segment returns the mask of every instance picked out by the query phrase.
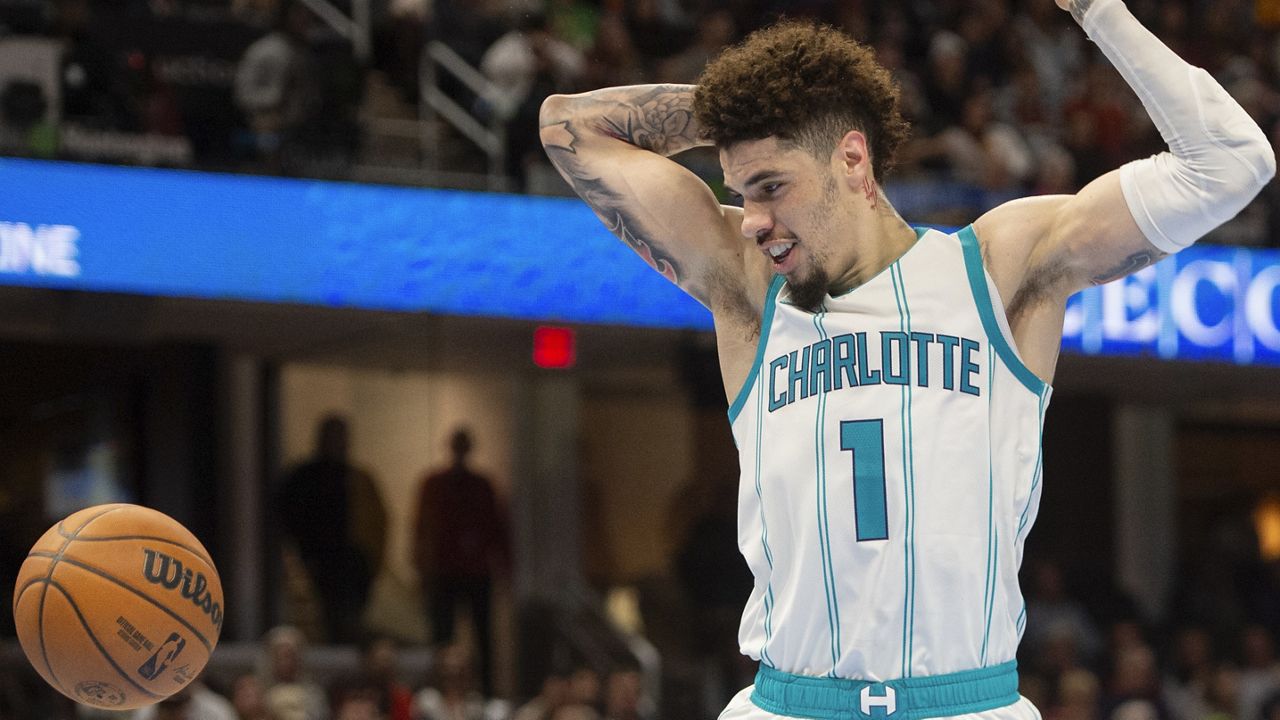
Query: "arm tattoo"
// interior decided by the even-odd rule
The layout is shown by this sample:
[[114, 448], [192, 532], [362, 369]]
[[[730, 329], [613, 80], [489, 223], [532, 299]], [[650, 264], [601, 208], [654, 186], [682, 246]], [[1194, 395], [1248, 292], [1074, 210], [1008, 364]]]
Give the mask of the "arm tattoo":
[[583, 132], [596, 132], [665, 156], [669, 156], [699, 145], [708, 144], [701, 136], [693, 112], [693, 90], [691, 86], [669, 85], [652, 85], [604, 89], [589, 94], [577, 100], [577, 108], [565, 117], [555, 118], [551, 124], [576, 123]]
[[1167, 253], [1154, 249], [1136, 252], [1132, 254], [1115, 267], [1103, 273], [1092, 278], [1091, 282], [1095, 285], [1100, 285], [1108, 283], [1126, 276], [1150, 265], [1167, 256]]
[[1072, 0], [1070, 3], [1070, 12], [1077, 23], [1082, 25], [1086, 14], [1095, 0]]
[[652, 267], [672, 282], [679, 286], [682, 274], [676, 261], [655, 244], [643, 230], [642, 218], [628, 204], [626, 198], [609, 185], [605, 180], [590, 173], [577, 158], [573, 143], [578, 136], [572, 121], [563, 121], [556, 140], [545, 144], [548, 154], [579, 197], [590, 206], [606, 227]]
[[699, 140], [692, 109], [692, 92], [673, 86], [656, 86], [639, 93], [629, 102], [619, 102], [615, 110], [601, 117], [599, 129], [603, 133], [650, 151], [666, 156], [672, 155], [698, 144]]
[[650, 243], [633, 234], [626, 224], [625, 214], [620, 207], [616, 213], [616, 224], [610, 227], [611, 231], [642, 257], [649, 265], [673, 283], [679, 285], [680, 280], [676, 264], [672, 258], [654, 252], [654, 246]]

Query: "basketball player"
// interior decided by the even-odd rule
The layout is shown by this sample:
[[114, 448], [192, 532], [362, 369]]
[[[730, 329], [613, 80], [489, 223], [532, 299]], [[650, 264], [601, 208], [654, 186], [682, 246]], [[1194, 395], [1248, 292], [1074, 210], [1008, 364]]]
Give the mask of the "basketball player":
[[[906, 131], [891, 78], [865, 48], [835, 31], [788, 23], [758, 32], [708, 65], [697, 86], [630, 86], [547, 99], [541, 115], [541, 139], [557, 168], [611, 230], [650, 264], [712, 311], [733, 434], [740, 452], [739, 545], [756, 579], [739, 628], [741, 650], [761, 663], [755, 684], [736, 696], [720, 718], [883, 718], [909, 720], [980, 713], [983, 718], [1036, 718], [1039, 713], [1018, 694], [1014, 658], [1026, 614], [1016, 575], [1041, 490], [1040, 432], [1061, 339], [1066, 299], [1081, 288], [1121, 278], [1187, 246], [1244, 207], [1274, 174], [1274, 155], [1262, 131], [1206, 72], [1186, 64], [1137, 22], [1120, 0], [1060, 0], [1138, 94], [1170, 150], [1110, 172], [1073, 195], [1026, 198], [995, 208], [955, 234], [908, 226], [888, 202], [879, 183]], [[743, 198], [742, 208], [720, 206], [707, 186], [666, 157], [701, 143], [718, 147], [726, 185]]]

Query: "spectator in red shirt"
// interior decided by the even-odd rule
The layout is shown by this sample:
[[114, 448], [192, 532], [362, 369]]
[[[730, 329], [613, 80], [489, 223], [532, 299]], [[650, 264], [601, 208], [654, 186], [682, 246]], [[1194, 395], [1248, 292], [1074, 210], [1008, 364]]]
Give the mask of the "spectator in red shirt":
[[422, 481], [415, 525], [414, 560], [423, 583], [423, 596], [428, 602], [434, 642], [444, 646], [454, 641], [456, 612], [460, 602], [468, 605], [478, 643], [482, 685], [486, 696], [492, 694], [492, 659], [490, 624], [492, 581], [496, 571], [504, 571], [511, 565], [506, 518], [489, 479], [471, 470], [466, 461], [473, 445], [470, 432], [462, 427], [453, 432], [450, 443], [452, 461], [449, 467], [430, 474]]
[[372, 691], [371, 696], [375, 703], [378, 715], [385, 720], [412, 720], [412, 694], [409, 688], [402, 683], [398, 675], [398, 648], [394, 639], [382, 635], [372, 635], [361, 644], [361, 661], [360, 678], [363, 685]]

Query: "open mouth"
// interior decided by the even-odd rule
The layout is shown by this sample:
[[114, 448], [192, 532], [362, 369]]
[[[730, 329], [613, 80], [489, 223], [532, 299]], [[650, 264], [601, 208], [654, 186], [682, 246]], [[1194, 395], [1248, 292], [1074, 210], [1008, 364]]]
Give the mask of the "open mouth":
[[765, 250], [775, 265], [779, 265], [783, 263], [789, 255], [794, 247], [796, 243], [781, 243], [770, 246]]

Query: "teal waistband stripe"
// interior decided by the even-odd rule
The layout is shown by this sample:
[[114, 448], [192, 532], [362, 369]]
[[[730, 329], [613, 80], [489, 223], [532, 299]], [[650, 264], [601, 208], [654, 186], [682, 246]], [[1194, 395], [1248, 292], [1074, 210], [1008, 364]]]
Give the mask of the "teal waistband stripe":
[[780, 671], [762, 664], [756, 677], [752, 700], [759, 708], [778, 715], [819, 720], [919, 720], [978, 712], [1010, 705], [1019, 699], [1016, 660], [995, 666], [943, 675], [910, 677], [882, 682], [797, 675]]

